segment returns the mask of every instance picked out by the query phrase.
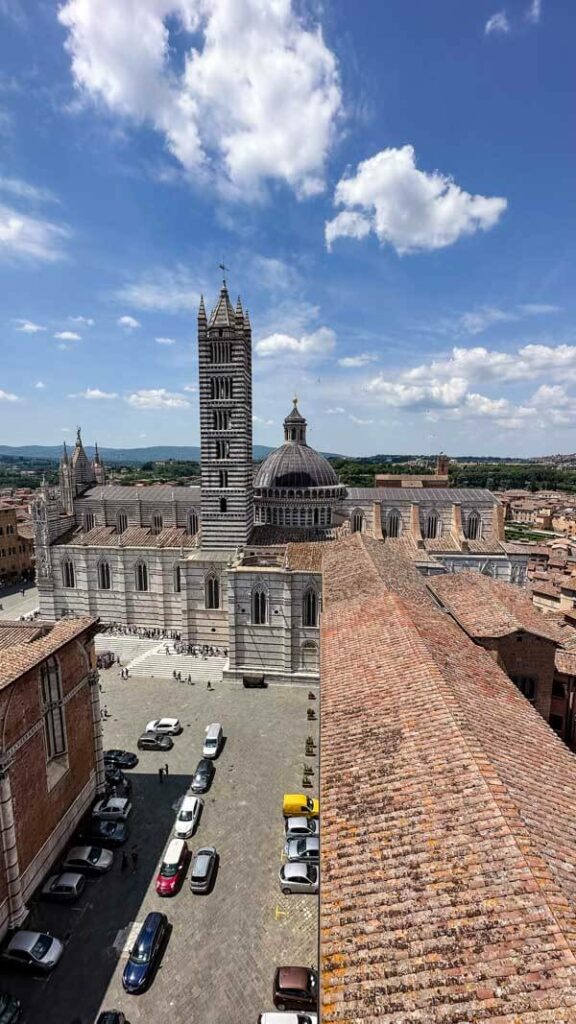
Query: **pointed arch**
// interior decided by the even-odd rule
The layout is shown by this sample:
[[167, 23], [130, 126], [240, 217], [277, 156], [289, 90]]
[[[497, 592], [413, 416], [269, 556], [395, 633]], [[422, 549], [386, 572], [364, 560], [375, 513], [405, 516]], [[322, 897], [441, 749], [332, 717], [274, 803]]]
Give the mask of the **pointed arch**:
[[427, 515], [425, 523], [425, 539], [436, 539], [440, 534], [440, 517], [438, 511], [435, 509], [431, 509]]
[[111, 572], [110, 565], [107, 560], [103, 559], [98, 564], [98, 589], [107, 591], [111, 589]]
[[305, 591], [303, 596], [302, 619], [303, 626], [308, 627], [318, 627], [319, 605], [320, 603], [318, 593], [314, 586], [308, 586]]
[[206, 577], [205, 584], [205, 607], [208, 609], [220, 609], [221, 605], [221, 590], [219, 577], [215, 573], [211, 573]]
[[262, 586], [256, 586], [252, 593], [251, 609], [252, 613], [252, 624], [263, 625], [268, 623], [268, 595], [266, 589]]
[[175, 593], [180, 593], [182, 588], [182, 583], [181, 568], [179, 564], [176, 564], [173, 568], [173, 585]]
[[401, 535], [402, 521], [400, 513], [397, 509], [393, 509], [388, 513], [387, 522], [387, 536], [390, 538], [397, 538]]
[[137, 563], [135, 570], [135, 580], [136, 590], [139, 592], [148, 592], [149, 588], [149, 577], [147, 563], [142, 560]]
[[193, 536], [198, 533], [199, 523], [198, 515], [196, 510], [192, 509], [188, 511], [187, 518], [187, 530], [189, 534]]
[[75, 568], [74, 563], [71, 558], [67, 558], [63, 563], [62, 567], [63, 579], [63, 584], [66, 589], [74, 589], [76, 585], [75, 576]]
[[121, 509], [117, 514], [116, 519], [116, 525], [117, 533], [120, 534], [124, 533], [128, 527], [128, 516], [125, 510]]
[[477, 510], [473, 510], [468, 514], [464, 532], [467, 539], [472, 540], [476, 540], [481, 539], [482, 523], [480, 514]]
[[363, 510], [358, 508], [353, 510], [351, 518], [351, 522], [352, 532], [364, 532], [365, 524], [365, 520]]
[[163, 517], [161, 511], [155, 511], [152, 515], [151, 524], [152, 534], [157, 535], [161, 533], [163, 528]]

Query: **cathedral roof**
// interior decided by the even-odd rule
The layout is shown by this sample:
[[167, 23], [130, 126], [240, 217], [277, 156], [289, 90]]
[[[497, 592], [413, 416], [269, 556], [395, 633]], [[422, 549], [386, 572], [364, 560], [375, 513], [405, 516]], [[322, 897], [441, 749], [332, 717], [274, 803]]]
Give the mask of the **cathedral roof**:
[[258, 469], [254, 482], [255, 488], [313, 488], [338, 486], [338, 478], [333, 468], [325, 457], [307, 445], [288, 442], [270, 454]]
[[230, 300], [225, 282], [223, 282], [218, 301], [210, 316], [209, 327], [232, 327], [235, 323], [235, 312]]

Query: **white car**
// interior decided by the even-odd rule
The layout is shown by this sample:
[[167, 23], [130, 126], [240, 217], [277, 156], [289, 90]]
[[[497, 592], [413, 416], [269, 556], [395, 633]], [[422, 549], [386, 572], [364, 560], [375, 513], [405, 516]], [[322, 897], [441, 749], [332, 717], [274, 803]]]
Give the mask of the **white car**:
[[317, 864], [308, 864], [301, 862], [289, 862], [282, 865], [279, 874], [280, 888], [284, 894], [295, 893], [317, 893], [319, 884], [319, 870]]
[[92, 817], [96, 819], [107, 820], [125, 821], [128, 817], [132, 808], [132, 803], [128, 798], [122, 797], [106, 797], [96, 803], [92, 811]]
[[35, 970], [49, 971], [55, 967], [64, 952], [64, 947], [61, 941], [48, 934], [25, 930], [18, 930], [9, 941], [2, 954], [3, 959], [23, 967]]
[[175, 836], [182, 839], [186, 839], [192, 836], [197, 825], [204, 803], [202, 799], [198, 797], [186, 795], [183, 799], [175, 824], [174, 831]]
[[318, 819], [308, 818], [302, 816], [285, 818], [285, 834], [287, 840], [298, 838], [306, 838], [310, 836], [318, 836], [320, 833], [320, 823]]
[[316, 1013], [300, 1011], [286, 1012], [273, 1011], [260, 1014], [258, 1018], [258, 1024], [318, 1024], [318, 1017]]
[[146, 726], [146, 732], [154, 732], [166, 735], [178, 735], [182, 733], [183, 729], [181, 724], [177, 718], [171, 718], [166, 717], [159, 719], [150, 721]]

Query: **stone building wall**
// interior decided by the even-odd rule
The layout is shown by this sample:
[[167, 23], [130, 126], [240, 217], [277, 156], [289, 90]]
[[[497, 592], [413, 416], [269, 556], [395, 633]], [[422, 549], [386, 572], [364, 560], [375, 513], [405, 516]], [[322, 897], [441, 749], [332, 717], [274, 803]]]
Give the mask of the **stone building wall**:
[[533, 702], [534, 706], [547, 722], [550, 714], [553, 682], [554, 681], [556, 645], [545, 638], [522, 632], [498, 638], [478, 640], [479, 645], [490, 651], [498, 664], [514, 682], [519, 677], [535, 679], [536, 693]]

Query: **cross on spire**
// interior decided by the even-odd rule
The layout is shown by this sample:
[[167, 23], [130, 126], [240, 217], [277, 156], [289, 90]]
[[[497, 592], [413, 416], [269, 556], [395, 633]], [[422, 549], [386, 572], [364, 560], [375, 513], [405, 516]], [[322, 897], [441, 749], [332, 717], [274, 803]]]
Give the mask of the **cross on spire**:
[[225, 286], [226, 284], [226, 272], [230, 270], [230, 268], [226, 266], [224, 260], [222, 260], [222, 261], [219, 265], [219, 269], [221, 269], [223, 273], [223, 282]]

